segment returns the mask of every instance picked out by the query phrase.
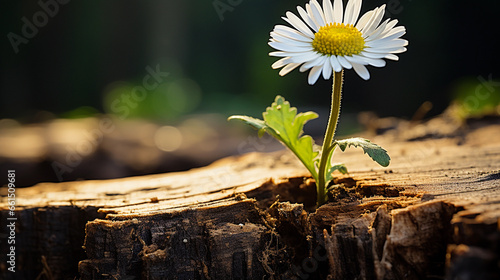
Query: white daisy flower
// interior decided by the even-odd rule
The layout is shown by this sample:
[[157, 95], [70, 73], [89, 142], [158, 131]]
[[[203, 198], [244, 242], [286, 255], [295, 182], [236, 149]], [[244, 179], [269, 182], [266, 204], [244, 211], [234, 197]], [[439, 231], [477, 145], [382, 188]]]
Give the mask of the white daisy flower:
[[300, 18], [292, 12], [287, 12], [283, 19], [290, 24], [293, 28], [283, 25], [276, 25], [271, 34], [269, 45], [279, 51], [272, 52], [268, 55], [281, 58], [272, 65], [273, 70], [283, 67], [278, 74], [282, 76], [300, 66], [299, 71], [304, 72], [310, 69], [308, 80], [309, 84], [314, 84], [322, 73], [324, 79], [330, 79], [333, 71], [339, 72], [343, 69], [349, 69], [353, 68], [360, 77], [367, 80], [371, 77], [365, 65], [371, 65], [377, 67], [383, 67], [386, 63], [384, 59], [399, 60], [396, 54], [405, 52], [409, 41], [399, 38], [407, 32], [403, 26], [396, 26], [397, 20], [388, 19], [381, 23], [385, 10], [385, 5], [368, 12], [358, 19], [361, 10], [362, 0], [350, 0], [345, 9], [345, 14], [342, 0], [334, 0], [333, 6], [331, 0], [323, 0], [322, 6], [315, 0], [310, 0], [309, 4], [305, 4], [305, 9], [299, 6], [297, 8]]

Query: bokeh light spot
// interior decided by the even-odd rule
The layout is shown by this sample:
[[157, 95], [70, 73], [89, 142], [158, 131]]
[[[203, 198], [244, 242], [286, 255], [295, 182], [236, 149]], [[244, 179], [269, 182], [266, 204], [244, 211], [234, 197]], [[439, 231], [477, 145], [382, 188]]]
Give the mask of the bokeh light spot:
[[154, 139], [155, 145], [161, 150], [167, 152], [172, 152], [177, 150], [182, 146], [183, 136], [179, 129], [171, 126], [163, 126], [158, 129], [155, 134]]

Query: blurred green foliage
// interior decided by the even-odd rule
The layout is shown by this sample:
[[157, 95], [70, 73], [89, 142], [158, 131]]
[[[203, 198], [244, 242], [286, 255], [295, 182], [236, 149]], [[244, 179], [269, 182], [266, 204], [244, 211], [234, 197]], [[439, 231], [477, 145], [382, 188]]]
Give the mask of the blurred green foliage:
[[134, 99], [135, 88], [143, 85], [139, 84], [133, 84], [125, 82], [120, 82], [109, 85], [103, 96], [103, 106], [106, 113], [116, 114], [124, 118], [144, 118], [158, 120], [171, 120], [190, 113], [197, 109], [201, 101], [201, 91], [197, 83], [189, 79], [177, 79], [179, 80], [170, 81], [159, 84], [159, 86], [151, 90], [144, 89], [144, 96], [138, 99]]
[[455, 116], [461, 119], [466, 119], [472, 117], [481, 117], [487, 115], [500, 115], [500, 81], [491, 80], [491, 76], [487, 78], [482, 76], [479, 76], [475, 78], [464, 79], [457, 84], [454, 97], [453, 110]]

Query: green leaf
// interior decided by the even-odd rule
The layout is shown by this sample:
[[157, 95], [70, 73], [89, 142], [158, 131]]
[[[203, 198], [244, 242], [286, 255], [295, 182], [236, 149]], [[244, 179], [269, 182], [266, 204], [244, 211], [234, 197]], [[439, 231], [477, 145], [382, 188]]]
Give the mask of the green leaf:
[[314, 163], [317, 156], [318, 152], [313, 149], [314, 142], [311, 136], [306, 135], [302, 137], [304, 124], [310, 120], [317, 118], [317, 114], [313, 112], [297, 113], [297, 109], [295, 107], [291, 107], [289, 102], [282, 97], [278, 95], [270, 107], [267, 108], [263, 116], [265, 124], [273, 130], [270, 133], [288, 147], [302, 162], [306, 168], [310, 171], [313, 176], [317, 179], [317, 174]]
[[388, 166], [390, 162], [390, 157], [385, 149], [373, 143], [366, 139], [362, 138], [352, 138], [336, 141], [335, 141], [333, 145], [338, 145], [343, 152], [346, 148], [351, 146], [356, 147], [361, 147], [365, 153], [369, 155], [373, 160], [379, 164], [384, 167]]
[[228, 118], [228, 120], [240, 120], [253, 127], [258, 130], [259, 137], [262, 136], [268, 127], [263, 120], [257, 119], [252, 117], [239, 115], [233, 115]]
[[339, 172], [343, 174], [347, 174], [349, 172], [344, 164], [336, 164], [338, 165], [331, 166], [327, 172], [326, 177], [326, 182], [329, 182], [333, 178], [332, 174], [333, 172], [338, 170]]
[[317, 149], [311, 136], [303, 135], [303, 127], [306, 122], [319, 116], [313, 112], [297, 113], [297, 109], [293, 107], [282, 97], [278, 95], [270, 108], [269, 106], [263, 114], [264, 121], [262, 120], [246, 116], [237, 115], [229, 117], [228, 120], [240, 120], [244, 122], [258, 130], [261, 137], [264, 132], [268, 132], [272, 136], [280, 141], [291, 150], [311, 173], [313, 177], [317, 180], [317, 172], [315, 166], [316, 158], [318, 155]]

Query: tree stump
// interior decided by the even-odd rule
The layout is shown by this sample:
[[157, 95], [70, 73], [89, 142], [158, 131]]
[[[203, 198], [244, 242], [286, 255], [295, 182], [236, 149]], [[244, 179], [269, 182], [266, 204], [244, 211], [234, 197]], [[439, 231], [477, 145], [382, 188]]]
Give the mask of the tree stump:
[[[419, 125], [405, 123], [402, 128], [374, 137], [368, 137], [388, 150], [392, 158], [390, 168], [381, 168], [356, 149], [335, 155], [335, 160], [346, 164], [350, 171], [348, 175], [335, 174], [334, 187], [329, 195], [329, 203], [315, 210], [315, 184], [306, 171], [290, 153], [283, 151], [270, 154], [255, 153], [223, 159], [208, 166], [183, 172], [98, 181], [82, 181], [62, 183], [46, 183], [16, 190], [16, 273], [8, 271], [8, 249], [3, 238], [0, 258], [0, 274], [3, 279], [196, 279], [500, 279], [500, 123], [498, 119], [473, 121], [466, 128], [451, 125], [441, 117]], [[8, 219], [8, 205], [5, 198], [1, 203], [2, 223]], [[2, 227], [3, 237], [10, 233]]]

